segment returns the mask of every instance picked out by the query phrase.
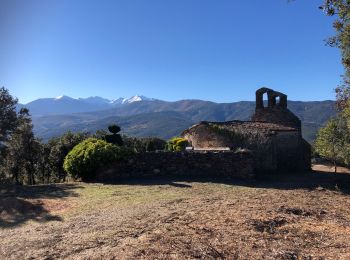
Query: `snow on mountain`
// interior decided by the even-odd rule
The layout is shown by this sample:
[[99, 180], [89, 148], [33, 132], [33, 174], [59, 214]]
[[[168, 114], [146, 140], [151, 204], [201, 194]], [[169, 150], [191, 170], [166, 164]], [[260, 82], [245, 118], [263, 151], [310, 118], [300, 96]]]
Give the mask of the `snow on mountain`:
[[26, 104], [21, 106], [28, 107], [32, 115], [42, 115], [63, 114], [67, 114], [85, 112], [89, 112], [105, 110], [122, 106], [136, 102], [145, 101], [151, 101], [156, 100], [140, 95], [136, 95], [129, 98], [108, 99], [97, 96], [90, 97], [86, 98], [74, 98], [64, 95], [62, 95], [55, 98], [43, 98], [35, 100]]
[[131, 96], [133, 97], [123, 99], [122, 104], [129, 104], [134, 102], [147, 101], [154, 101], [154, 99], [153, 98], [149, 98], [141, 95], [134, 95], [136, 96]]
[[[55, 98], [43, 98], [37, 100], [48, 100], [47, 101], [51, 100], [58, 101], [65, 100], [69, 100], [73, 101], [73, 100], [85, 102], [91, 104], [101, 105], [104, 104], [104, 105], [109, 104], [115, 105], [116, 104], [129, 104], [134, 102], [147, 101], [153, 101], [156, 99], [146, 97], [142, 95], [135, 95], [129, 98], [123, 98], [121, 97], [117, 99], [108, 99], [97, 96], [93, 96], [85, 98], [74, 98], [64, 95], [62, 95]], [[36, 100], [35, 100], [29, 103], [35, 102], [38, 101]]]
[[56, 97], [55, 100], [59, 100], [63, 98], [65, 96], [63, 95]]
[[60, 95], [62, 96], [59, 96], [53, 99], [56, 100], [75, 100], [77, 99], [64, 95]]
[[123, 102], [124, 98], [117, 98], [119, 99], [114, 99], [110, 100], [110, 104], [115, 105], [121, 105]]

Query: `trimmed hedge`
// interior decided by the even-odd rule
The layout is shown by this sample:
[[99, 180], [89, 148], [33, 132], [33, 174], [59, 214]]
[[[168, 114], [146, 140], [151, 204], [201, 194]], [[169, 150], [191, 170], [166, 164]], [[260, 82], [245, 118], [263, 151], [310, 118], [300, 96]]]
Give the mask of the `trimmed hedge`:
[[107, 134], [105, 137], [105, 140], [109, 143], [114, 144], [120, 146], [124, 145], [123, 144], [123, 142], [122, 137], [118, 134], [121, 130], [121, 129], [118, 125], [114, 124], [109, 126], [108, 125], [108, 129], [111, 134]]

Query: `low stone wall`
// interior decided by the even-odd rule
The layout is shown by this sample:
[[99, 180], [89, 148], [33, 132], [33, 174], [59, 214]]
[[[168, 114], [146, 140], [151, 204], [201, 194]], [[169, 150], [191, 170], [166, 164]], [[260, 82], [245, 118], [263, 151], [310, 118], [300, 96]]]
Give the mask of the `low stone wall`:
[[96, 179], [97, 182], [116, 182], [122, 179], [149, 177], [200, 177], [204, 176], [217, 177], [228, 177], [246, 179], [254, 177], [254, 163], [253, 156], [248, 152], [161, 152], [148, 152], [136, 154], [130, 158], [105, 167], [97, 172]]

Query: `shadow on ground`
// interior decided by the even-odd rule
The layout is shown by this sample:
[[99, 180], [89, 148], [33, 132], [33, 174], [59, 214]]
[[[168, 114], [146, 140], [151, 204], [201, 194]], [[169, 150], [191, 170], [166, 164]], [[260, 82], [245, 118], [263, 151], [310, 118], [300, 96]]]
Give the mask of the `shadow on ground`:
[[[156, 177], [133, 179], [122, 179], [117, 182], [108, 184], [123, 185], [168, 185], [183, 188], [191, 188], [191, 182], [212, 183], [217, 183], [250, 187], [257, 188], [266, 188], [283, 189], [287, 190], [292, 189], [305, 189], [310, 190], [321, 189], [337, 191], [350, 195], [350, 173], [338, 173], [319, 171], [309, 171], [311, 172], [295, 173], [285, 173], [259, 176], [255, 179], [249, 180], [242, 180], [227, 178], [199, 177]], [[180, 183], [185, 182], [187, 183]]]
[[[321, 171], [313, 171], [301, 173], [285, 173], [270, 175], [259, 176], [253, 180], [241, 180], [225, 178], [200, 177], [196, 178], [180, 177], [174, 177], [162, 178], [156, 177], [120, 180], [114, 185], [168, 185], [179, 188], [188, 189], [192, 188], [191, 182], [210, 183], [215, 183], [256, 188], [269, 188], [285, 190], [300, 189], [314, 190], [318, 189], [331, 190], [350, 195], [350, 173], [336, 173]], [[52, 215], [48, 209], [44, 205], [43, 201], [50, 199], [56, 199], [68, 197], [77, 196], [76, 189], [85, 188], [77, 184], [53, 184], [49, 185], [21, 186], [0, 185], [0, 228], [8, 228], [20, 225], [30, 220], [39, 222], [56, 221], [63, 221], [59, 216]]]
[[27, 186], [5, 185], [0, 185], [0, 228], [10, 228], [24, 223], [29, 220], [33, 220], [38, 222], [57, 221], [63, 221], [59, 216], [52, 215], [44, 206], [42, 200], [45, 199], [62, 198], [70, 196], [77, 196], [77, 194], [74, 190], [83, 187], [72, 184], [64, 184], [56, 185], [51, 185]]
[[291, 173], [278, 175], [264, 176], [260, 177], [253, 183], [254, 187], [261, 188], [291, 189], [306, 189], [310, 190], [321, 189], [343, 192], [341, 193], [350, 195], [350, 174], [346, 173], [338, 173], [319, 171], [309, 171], [311, 172], [297, 173]]

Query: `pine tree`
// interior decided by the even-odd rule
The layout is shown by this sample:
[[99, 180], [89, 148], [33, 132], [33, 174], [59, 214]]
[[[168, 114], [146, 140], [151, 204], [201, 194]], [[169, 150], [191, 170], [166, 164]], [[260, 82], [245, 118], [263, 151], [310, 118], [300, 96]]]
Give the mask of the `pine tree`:
[[1, 88], [0, 89], [0, 145], [5, 141], [10, 133], [16, 128], [17, 124], [17, 119], [16, 106], [18, 101], [10, 95], [8, 90], [3, 87]]
[[40, 157], [40, 153], [41, 145], [39, 141], [34, 137], [33, 131], [33, 127], [29, 113], [28, 109], [23, 108], [19, 113], [18, 118], [18, 125], [11, 135], [6, 143], [6, 147], [5, 168], [6, 172], [13, 180], [17, 184], [22, 184], [27, 183], [31, 185], [36, 184], [35, 176], [37, 163]]

